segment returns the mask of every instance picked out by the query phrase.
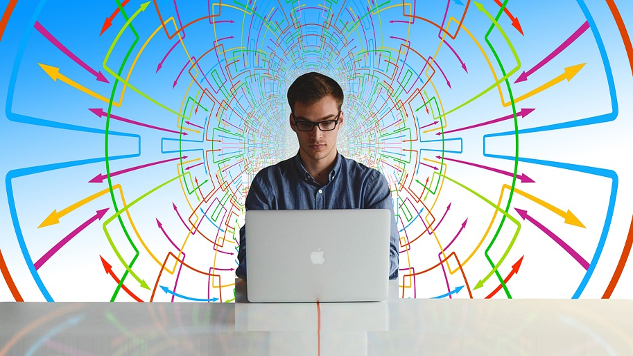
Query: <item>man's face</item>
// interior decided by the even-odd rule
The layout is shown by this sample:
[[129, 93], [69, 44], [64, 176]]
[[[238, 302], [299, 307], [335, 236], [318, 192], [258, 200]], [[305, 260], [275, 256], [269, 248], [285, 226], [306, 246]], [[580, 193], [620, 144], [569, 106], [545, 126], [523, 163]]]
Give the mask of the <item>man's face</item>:
[[[335, 99], [331, 96], [327, 96], [319, 101], [311, 104], [295, 103], [294, 108], [294, 112], [290, 116], [290, 124], [292, 129], [297, 135], [300, 147], [301, 157], [305, 160], [309, 160], [313, 163], [327, 162], [336, 158], [336, 146], [337, 134], [343, 121], [343, 112], [339, 116], [338, 106]], [[314, 127], [309, 131], [300, 131], [295, 124], [295, 119], [297, 122], [304, 121], [308, 121], [314, 123], [336, 119], [338, 114], [338, 123], [333, 131], [323, 131], [318, 127]]]

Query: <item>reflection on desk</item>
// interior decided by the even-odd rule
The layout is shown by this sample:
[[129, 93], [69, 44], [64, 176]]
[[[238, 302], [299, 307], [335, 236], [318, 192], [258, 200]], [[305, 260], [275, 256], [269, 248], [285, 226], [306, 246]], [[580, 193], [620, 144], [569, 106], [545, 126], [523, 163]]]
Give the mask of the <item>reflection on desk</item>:
[[633, 354], [633, 300], [471, 300], [461, 299], [423, 300], [397, 298], [397, 282], [392, 282], [389, 301], [374, 303], [319, 303], [250, 304], [245, 302], [245, 282], [236, 280], [236, 304], [217, 303], [0, 303], [0, 356], [32, 354], [93, 355], [129, 354], [262, 355], [475, 355], [608, 355]]

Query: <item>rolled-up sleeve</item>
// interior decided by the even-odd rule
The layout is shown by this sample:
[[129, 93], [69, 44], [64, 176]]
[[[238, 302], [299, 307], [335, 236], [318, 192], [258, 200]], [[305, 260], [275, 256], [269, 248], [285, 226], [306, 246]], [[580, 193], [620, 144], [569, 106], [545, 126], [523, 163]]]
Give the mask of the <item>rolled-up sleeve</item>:
[[368, 184], [365, 194], [365, 209], [388, 209], [391, 213], [390, 242], [390, 265], [389, 280], [398, 279], [399, 260], [399, 233], [397, 228], [393, 206], [393, 201], [387, 180], [380, 172], [374, 169], [370, 178], [370, 184]]
[[[266, 175], [264, 171], [260, 171], [254, 178], [248, 192], [245, 203], [245, 210], [271, 210], [271, 201], [274, 197], [270, 192], [269, 185], [266, 184], [266, 179], [262, 178]], [[246, 223], [240, 229], [240, 234], [238, 256], [238, 266], [236, 270], [236, 275], [238, 278], [247, 279], [246, 243]]]

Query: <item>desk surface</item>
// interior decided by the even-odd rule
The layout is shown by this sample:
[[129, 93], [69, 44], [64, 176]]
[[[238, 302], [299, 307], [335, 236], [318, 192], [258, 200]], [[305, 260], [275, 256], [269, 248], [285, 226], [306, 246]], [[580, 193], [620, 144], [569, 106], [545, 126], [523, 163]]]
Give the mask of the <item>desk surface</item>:
[[245, 283], [236, 279], [236, 303], [144, 303], [0, 303], [0, 355], [29, 354], [99, 355], [104, 354], [192, 354], [233, 355], [410, 355], [430, 354], [453, 355], [473, 354], [606, 355], [633, 354], [633, 300], [475, 300], [453, 299], [431, 300], [399, 299], [397, 281], [391, 282], [389, 300], [385, 302], [363, 303], [307, 303], [259, 304], [246, 302]]

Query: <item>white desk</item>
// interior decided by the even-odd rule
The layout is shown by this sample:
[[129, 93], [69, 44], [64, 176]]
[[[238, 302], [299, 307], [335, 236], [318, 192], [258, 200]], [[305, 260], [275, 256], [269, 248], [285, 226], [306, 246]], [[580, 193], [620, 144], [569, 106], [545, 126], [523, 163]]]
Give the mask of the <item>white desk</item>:
[[230, 355], [320, 355], [340, 355], [633, 355], [633, 300], [472, 300], [456, 299], [428, 300], [398, 299], [396, 281], [391, 285], [389, 301], [380, 303], [320, 303], [318, 310], [316, 304], [253, 304], [245, 302], [245, 282], [236, 280], [236, 304], [202, 303], [53, 303], [0, 303], [0, 355], [46, 354], [67, 355], [161, 354]]

